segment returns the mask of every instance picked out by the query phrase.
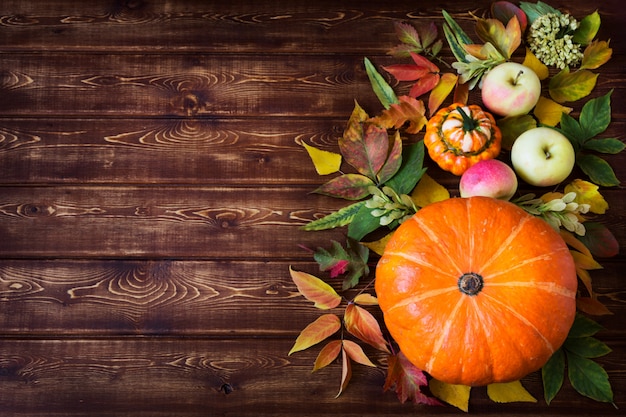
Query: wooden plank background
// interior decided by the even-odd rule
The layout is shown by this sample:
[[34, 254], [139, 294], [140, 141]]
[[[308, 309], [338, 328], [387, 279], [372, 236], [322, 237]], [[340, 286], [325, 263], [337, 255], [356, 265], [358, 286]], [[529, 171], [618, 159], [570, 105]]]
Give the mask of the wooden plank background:
[[[288, 272], [289, 266], [315, 273], [317, 266], [299, 246], [318, 247], [344, 238], [344, 231], [304, 232], [298, 226], [343, 206], [344, 202], [309, 193], [325, 180], [316, 175], [301, 143], [309, 143], [332, 151], [356, 100], [372, 114], [380, 109], [362, 65], [365, 55], [379, 66], [394, 61], [385, 52], [396, 43], [393, 20], [441, 20], [442, 7], [454, 14], [469, 32], [472, 23], [466, 11], [481, 15], [489, 8], [489, 1], [426, 2], [406, 1], [303, 1], [283, 2], [160, 0], [34, 1], [2, 0], [0, 14], [0, 416], [111, 415], [162, 416], [333, 415], [347, 416], [424, 414], [457, 415], [459, 410], [400, 404], [393, 393], [382, 393], [384, 370], [355, 366], [350, 388], [337, 400], [340, 372], [338, 364], [311, 375], [316, 350], [286, 356], [298, 332], [319, 314], [297, 294]], [[605, 270], [592, 272], [599, 297], [616, 314], [597, 319], [607, 328], [599, 335], [614, 351], [599, 361], [610, 374], [617, 406], [626, 407], [626, 287], [624, 283], [626, 204], [622, 187], [602, 191], [611, 207], [604, 219], [620, 241], [620, 256], [602, 262]], [[620, 0], [594, 2], [556, 0], [549, 3], [580, 18], [598, 9], [602, 18], [601, 39], [610, 39], [614, 58], [601, 69], [595, 96], [612, 92], [613, 123], [605, 135], [623, 140], [626, 117], [624, 10]], [[483, 389], [474, 389], [470, 412], [503, 415], [620, 415], [621, 411], [579, 396], [568, 384], [552, 403], [496, 405], [488, 400]], [[458, 179], [428, 163], [430, 174], [457, 195]], [[626, 177], [625, 154], [606, 157], [623, 181]], [[532, 374], [523, 381], [532, 394], [542, 399], [541, 378]], [[383, 367], [384, 358], [368, 351]]]

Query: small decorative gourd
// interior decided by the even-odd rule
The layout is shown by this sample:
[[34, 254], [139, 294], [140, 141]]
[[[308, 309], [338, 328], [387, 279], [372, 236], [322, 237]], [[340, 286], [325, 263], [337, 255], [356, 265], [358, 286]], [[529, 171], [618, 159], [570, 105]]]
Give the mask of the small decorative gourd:
[[494, 117], [477, 105], [466, 105], [455, 103], [448, 107], [441, 109], [427, 122], [424, 143], [428, 149], [429, 155], [441, 168], [458, 176], [462, 175], [467, 169], [478, 161], [497, 157], [501, 149], [501, 130], [497, 127]]
[[560, 235], [544, 221], [529, 214], [511, 203], [487, 197], [451, 198], [425, 207], [397, 229], [388, 243], [376, 269], [376, 291], [387, 328], [405, 356], [415, 365], [437, 379], [446, 383], [476, 386], [517, 380], [541, 368], [565, 340], [573, 322], [576, 310], [577, 277], [572, 256]]

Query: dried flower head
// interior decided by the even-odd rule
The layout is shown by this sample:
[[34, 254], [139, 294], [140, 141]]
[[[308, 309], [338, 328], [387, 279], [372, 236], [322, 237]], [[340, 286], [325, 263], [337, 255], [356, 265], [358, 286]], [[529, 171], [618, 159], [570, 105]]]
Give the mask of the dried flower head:
[[553, 227], [557, 231], [562, 227], [569, 231], [577, 234], [582, 237], [586, 231], [584, 226], [581, 222], [580, 214], [586, 214], [589, 210], [590, 204], [580, 204], [575, 202], [576, 192], [570, 192], [558, 198], [553, 198], [548, 200], [540, 198], [534, 198], [534, 194], [527, 194], [514, 201], [519, 206], [531, 214], [541, 218]]
[[369, 190], [373, 197], [366, 201], [366, 207], [373, 209], [371, 212], [372, 216], [379, 218], [379, 223], [383, 226], [388, 225], [397, 220], [400, 224], [411, 217], [417, 210], [417, 209], [411, 198], [405, 194], [398, 195], [392, 188], [386, 186], [380, 189], [372, 185]]
[[581, 45], [572, 41], [574, 31], [578, 28], [579, 22], [574, 18], [568, 14], [547, 13], [537, 18], [529, 28], [527, 41], [530, 49], [540, 61], [549, 66], [555, 66], [560, 69], [570, 66], [577, 65], [582, 59]]

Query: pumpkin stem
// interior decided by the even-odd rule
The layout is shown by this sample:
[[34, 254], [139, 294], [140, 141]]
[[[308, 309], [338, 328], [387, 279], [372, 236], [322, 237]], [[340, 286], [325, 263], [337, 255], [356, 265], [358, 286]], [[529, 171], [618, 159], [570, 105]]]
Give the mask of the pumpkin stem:
[[463, 293], [472, 296], [478, 294], [482, 290], [483, 286], [483, 280], [482, 276], [476, 273], [471, 272], [463, 274], [459, 279], [458, 284], [459, 290]]
[[464, 111], [462, 106], [460, 106], [455, 109], [461, 114], [461, 115], [463, 119], [463, 130], [466, 132], [474, 130], [477, 126], [477, 122]]

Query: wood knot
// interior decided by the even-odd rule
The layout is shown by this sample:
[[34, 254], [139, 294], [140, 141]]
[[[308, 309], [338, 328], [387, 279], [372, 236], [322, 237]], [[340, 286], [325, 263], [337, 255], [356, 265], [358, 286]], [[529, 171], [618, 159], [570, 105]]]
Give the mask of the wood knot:
[[192, 92], [186, 91], [181, 94], [173, 98], [171, 103], [172, 109], [175, 113], [184, 115], [189, 116], [193, 116], [197, 115], [200, 110], [204, 107], [204, 103], [202, 99], [197, 95]]

